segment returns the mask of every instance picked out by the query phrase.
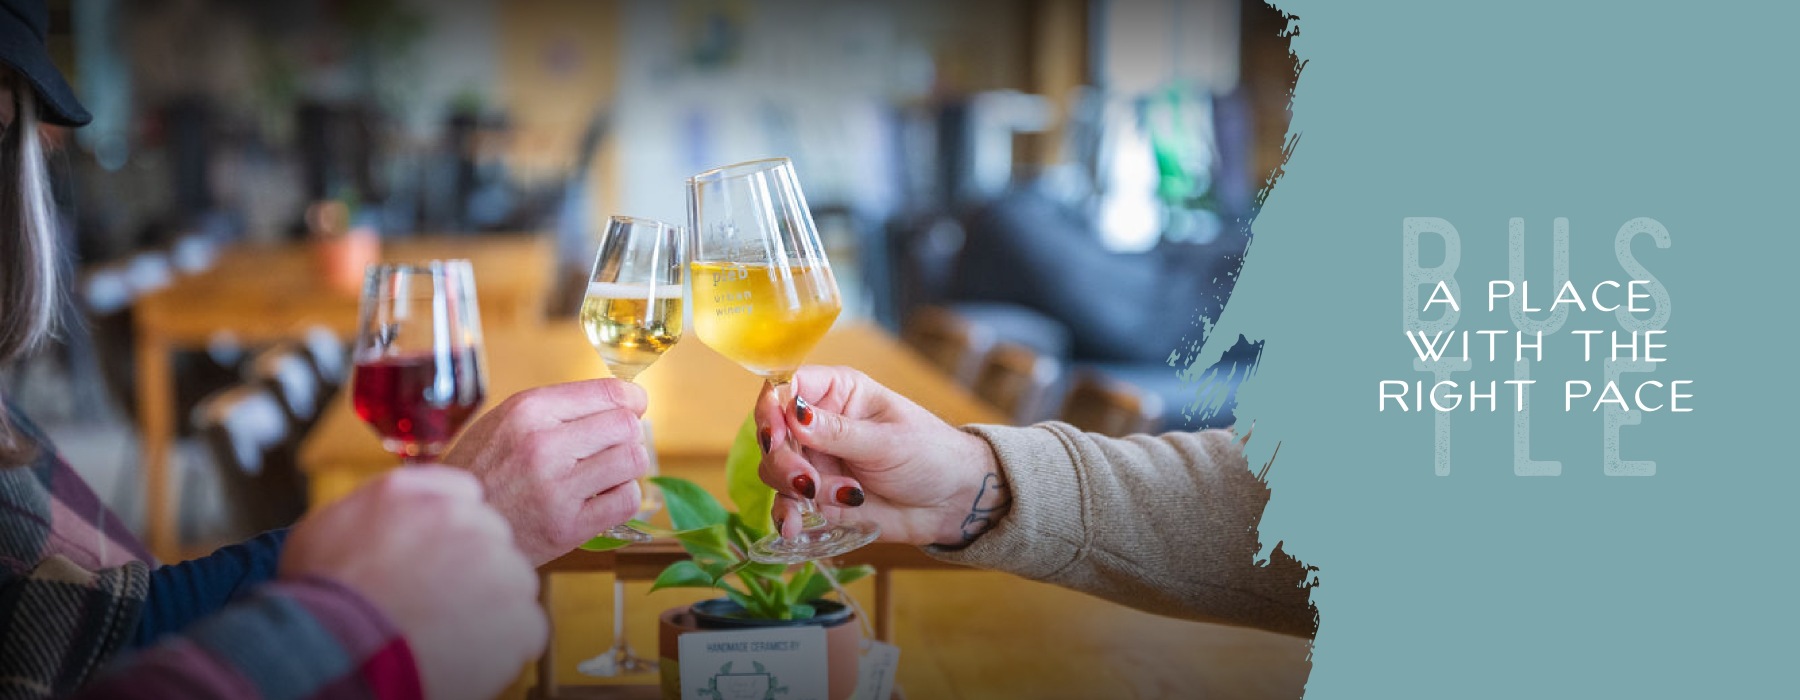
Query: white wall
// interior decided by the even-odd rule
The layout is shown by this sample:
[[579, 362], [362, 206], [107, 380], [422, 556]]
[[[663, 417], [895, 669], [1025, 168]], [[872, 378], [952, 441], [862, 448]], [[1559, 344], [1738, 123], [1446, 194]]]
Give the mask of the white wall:
[[1241, 8], [1237, 0], [1108, 0], [1104, 21], [1105, 79], [1109, 91], [1128, 95], [1148, 91], [1171, 81], [1193, 81], [1213, 92], [1231, 92], [1239, 80]]

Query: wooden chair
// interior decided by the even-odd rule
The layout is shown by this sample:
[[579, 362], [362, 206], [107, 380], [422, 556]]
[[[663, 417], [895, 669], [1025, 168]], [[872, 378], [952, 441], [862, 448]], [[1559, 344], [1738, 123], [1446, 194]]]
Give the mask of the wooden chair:
[[[89, 268], [78, 277], [77, 287], [86, 329], [93, 343], [93, 353], [105, 391], [128, 418], [135, 421], [137, 408], [134, 304], [143, 296], [166, 286], [176, 273], [166, 254], [144, 253], [123, 262], [109, 263]], [[183, 350], [176, 353], [170, 363], [175, 377], [177, 415], [192, 415], [192, 411], [205, 396], [239, 382], [238, 364], [232, 356], [236, 341], [221, 336], [205, 351]], [[178, 421], [177, 430], [184, 437], [194, 429], [190, 422]]]
[[1070, 389], [1062, 406], [1061, 419], [1082, 430], [1117, 437], [1134, 434], [1155, 432], [1161, 423], [1162, 403], [1160, 398], [1133, 385], [1115, 380], [1096, 372], [1088, 371], [1081, 374]]
[[306, 332], [302, 341], [303, 349], [317, 375], [320, 387], [320, 414], [341, 388], [349, 381], [352, 368], [350, 348], [338, 334], [328, 328], [316, 326]]
[[1043, 417], [1043, 402], [1051, 386], [1055, 384], [1061, 372], [1060, 363], [1053, 358], [1041, 355], [1027, 347], [1013, 343], [1001, 342], [994, 346], [983, 362], [974, 382], [973, 391], [977, 396], [997, 408], [1019, 426], [1035, 422]]
[[231, 387], [204, 398], [191, 416], [215, 461], [228, 515], [238, 533], [249, 534], [293, 524], [306, 510], [308, 489], [295, 457], [297, 439], [280, 400], [269, 386], [251, 383]]
[[317, 418], [323, 403], [324, 388], [320, 375], [309, 355], [299, 345], [284, 343], [269, 348], [257, 354], [247, 366], [246, 377], [249, 381], [269, 387], [279, 401], [293, 431], [297, 434], [304, 434]]
[[917, 309], [910, 314], [902, 330], [902, 340], [964, 386], [972, 385], [982, 359], [994, 344], [995, 338], [992, 330], [946, 308], [934, 306], [925, 306]]
[[329, 389], [334, 390], [348, 379], [349, 371], [349, 353], [344, 340], [328, 328], [322, 327], [313, 327], [306, 332], [303, 342], [304, 348], [320, 378], [321, 383]]

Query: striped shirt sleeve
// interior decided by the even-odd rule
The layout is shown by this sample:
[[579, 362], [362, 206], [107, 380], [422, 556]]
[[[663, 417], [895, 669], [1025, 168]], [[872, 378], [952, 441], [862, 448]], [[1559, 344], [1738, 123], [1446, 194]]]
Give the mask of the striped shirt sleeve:
[[422, 697], [422, 689], [410, 648], [384, 615], [352, 590], [322, 578], [278, 582], [152, 647], [123, 658], [98, 681], [85, 687], [78, 698], [162, 699], [171, 698], [273, 700], [366, 699], [375, 700], [415, 700]]

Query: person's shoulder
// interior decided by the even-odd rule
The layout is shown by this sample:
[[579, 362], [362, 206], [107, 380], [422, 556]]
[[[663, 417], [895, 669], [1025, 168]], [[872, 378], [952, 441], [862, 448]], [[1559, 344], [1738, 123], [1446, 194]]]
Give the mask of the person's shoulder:
[[46, 433], [8, 403], [0, 414], [0, 433], [9, 444], [0, 448], [0, 526], [10, 536], [0, 539], [0, 555], [12, 561], [8, 565], [31, 567], [49, 555], [62, 553], [86, 569], [115, 567], [130, 561], [153, 562], [149, 552], [57, 451]]

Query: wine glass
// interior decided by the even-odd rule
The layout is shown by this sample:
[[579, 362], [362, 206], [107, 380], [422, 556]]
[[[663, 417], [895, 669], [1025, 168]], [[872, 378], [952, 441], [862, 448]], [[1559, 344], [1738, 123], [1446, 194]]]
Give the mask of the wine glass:
[[[686, 273], [685, 236], [679, 227], [649, 219], [615, 216], [610, 219], [602, 240], [579, 317], [583, 329], [614, 377], [630, 382], [680, 340], [683, 326], [683, 281]], [[622, 579], [614, 576], [614, 641], [610, 648], [577, 666], [585, 675], [606, 677], [656, 670], [657, 662], [637, 656], [628, 641], [625, 628], [625, 587]], [[636, 517], [641, 520], [655, 514], [663, 506], [660, 492], [647, 482], [640, 482], [642, 500]], [[627, 525], [616, 525], [603, 536], [631, 542], [649, 542], [651, 536]], [[643, 420], [644, 438], [652, 456], [650, 474], [655, 474], [654, 448], [650, 442], [650, 423]]]
[[383, 446], [410, 465], [437, 459], [484, 401], [486, 391], [481, 330], [472, 269], [468, 260], [436, 260], [422, 263], [371, 265], [366, 272], [360, 303], [358, 331], [353, 358], [352, 396], [355, 412], [380, 435]]
[[[679, 227], [650, 219], [616, 216], [611, 218], [602, 239], [579, 316], [583, 330], [615, 378], [630, 382], [680, 340], [683, 324], [683, 283], [686, 267], [684, 234]], [[652, 537], [626, 525], [617, 525], [603, 534], [607, 537], [634, 542], [648, 542]], [[645, 482], [640, 486], [648, 505], [652, 487]]]
[[[841, 307], [837, 285], [790, 159], [774, 158], [715, 168], [687, 180], [692, 262], [689, 278], [694, 329], [703, 343], [771, 383], [782, 410], [790, 410], [796, 398], [791, 376], [836, 320]], [[866, 545], [880, 534], [877, 526], [867, 523], [828, 523], [810, 498], [800, 498], [803, 532], [791, 539], [776, 532], [752, 544], [749, 555], [761, 563], [794, 563], [838, 555]], [[790, 432], [785, 438], [789, 447], [802, 455]]]

